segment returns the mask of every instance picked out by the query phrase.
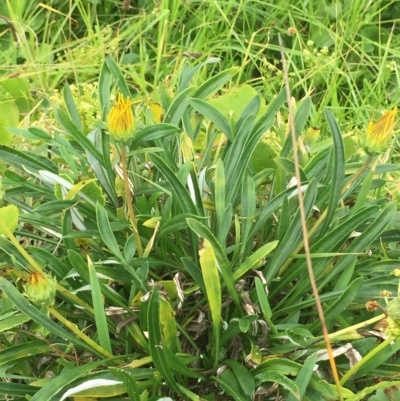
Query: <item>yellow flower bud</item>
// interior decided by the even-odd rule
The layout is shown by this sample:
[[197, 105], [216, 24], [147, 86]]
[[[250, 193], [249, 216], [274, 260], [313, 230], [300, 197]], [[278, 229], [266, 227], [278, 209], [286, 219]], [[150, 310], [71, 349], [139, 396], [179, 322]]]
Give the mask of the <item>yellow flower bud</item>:
[[161, 221], [162, 216], [156, 216], [147, 220], [143, 223], [143, 227], [144, 226], [148, 228], [154, 229], [159, 221]]
[[108, 118], [108, 129], [109, 133], [115, 140], [119, 140], [125, 142], [133, 135], [135, 126], [134, 120], [134, 116], [132, 110], [132, 106], [133, 102], [127, 96], [126, 98], [120, 93], [116, 102], [111, 109]]
[[35, 271], [30, 275], [27, 283], [25, 287], [25, 294], [29, 300], [35, 304], [42, 306], [43, 305], [51, 305], [54, 303], [56, 291], [56, 280], [49, 275], [43, 272]]
[[381, 152], [388, 144], [389, 140], [393, 133], [393, 129], [395, 125], [395, 118], [397, 114], [397, 106], [395, 108], [389, 111], [385, 111], [380, 119], [374, 123], [370, 122], [367, 128], [366, 139], [365, 144], [368, 152]]

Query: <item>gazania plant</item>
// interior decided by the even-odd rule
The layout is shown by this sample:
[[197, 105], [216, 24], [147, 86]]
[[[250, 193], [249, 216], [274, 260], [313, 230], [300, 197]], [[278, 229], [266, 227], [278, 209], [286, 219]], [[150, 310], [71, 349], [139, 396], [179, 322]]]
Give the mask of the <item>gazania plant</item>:
[[[382, 156], [396, 126], [396, 108], [365, 129], [367, 152], [349, 147], [332, 112], [327, 108], [312, 140], [306, 136], [312, 126], [312, 98], [299, 99], [289, 113], [285, 88], [266, 100], [248, 85], [235, 86], [232, 79], [239, 69], [225, 69], [207, 78], [202, 74], [213, 61], [181, 67], [176, 78], [150, 94], [137, 93], [110, 56], [103, 65], [98, 85], [102, 118], [86, 134], [68, 85], [63, 92], [66, 105], [53, 108], [58, 127], [53, 134], [34, 127], [14, 133], [47, 145], [41, 154], [0, 146], [0, 157], [9, 167], [2, 182], [5, 206], [0, 209], [0, 230], [2, 307], [0, 364], [7, 378], [0, 383], [0, 393], [19, 400], [42, 401], [69, 400], [241, 400], [361, 400], [376, 392], [400, 385], [397, 353], [399, 349], [398, 274], [391, 274], [398, 266], [397, 202], [387, 196], [392, 174], [400, 167]], [[316, 285], [325, 322], [321, 323], [312, 286]], [[314, 278], [310, 281], [306, 253], [311, 261]], [[296, 142], [294, 146], [289, 132], [292, 119]], [[299, 156], [300, 169], [295, 173], [294, 155]]]

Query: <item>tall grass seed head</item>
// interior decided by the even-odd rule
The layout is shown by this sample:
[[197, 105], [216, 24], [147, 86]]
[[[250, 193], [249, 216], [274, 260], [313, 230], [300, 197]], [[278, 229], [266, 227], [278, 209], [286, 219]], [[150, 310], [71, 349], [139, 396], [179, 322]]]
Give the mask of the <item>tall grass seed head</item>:
[[55, 279], [49, 275], [43, 272], [36, 271], [31, 273], [25, 286], [25, 294], [28, 299], [33, 303], [40, 306], [46, 305], [50, 305], [54, 304], [57, 283]]
[[117, 100], [110, 110], [108, 117], [108, 132], [116, 141], [127, 142], [133, 135], [135, 127], [134, 117], [132, 109], [132, 102], [129, 97], [125, 97], [121, 94], [119, 94]]
[[381, 118], [374, 123], [370, 122], [367, 129], [365, 140], [365, 144], [367, 153], [379, 153], [384, 150], [388, 143], [393, 133], [393, 129], [396, 123], [395, 119], [397, 114], [397, 106], [395, 108], [389, 111], [385, 111]]

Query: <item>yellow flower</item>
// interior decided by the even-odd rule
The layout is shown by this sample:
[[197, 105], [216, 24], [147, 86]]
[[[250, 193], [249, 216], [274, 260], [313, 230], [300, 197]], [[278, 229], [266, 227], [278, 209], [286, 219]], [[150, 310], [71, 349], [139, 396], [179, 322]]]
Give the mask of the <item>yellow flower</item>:
[[381, 152], [388, 143], [390, 138], [393, 133], [393, 129], [395, 125], [395, 118], [397, 114], [397, 106], [395, 108], [389, 111], [385, 111], [381, 118], [374, 123], [370, 122], [367, 129], [366, 142], [365, 144], [369, 152]]
[[111, 109], [108, 118], [108, 129], [110, 134], [114, 139], [123, 141], [127, 141], [133, 134], [135, 126], [133, 113], [131, 108], [133, 103], [128, 96], [125, 98], [122, 94], [119, 94], [116, 102]]

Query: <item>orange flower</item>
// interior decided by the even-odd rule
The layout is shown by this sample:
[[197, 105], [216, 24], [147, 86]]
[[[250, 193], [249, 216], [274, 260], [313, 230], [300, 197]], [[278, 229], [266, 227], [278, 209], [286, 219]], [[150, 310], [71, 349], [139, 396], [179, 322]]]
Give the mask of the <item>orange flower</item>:
[[119, 94], [116, 102], [111, 109], [108, 118], [108, 129], [110, 134], [114, 139], [119, 140], [125, 142], [133, 135], [135, 126], [134, 120], [134, 116], [131, 108], [133, 103], [129, 97], [125, 97], [121, 94]]
[[393, 129], [396, 123], [395, 120], [397, 113], [397, 106], [395, 108], [389, 111], [385, 111], [380, 119], [374, 123], [370, 122], [367, 129], [366, 140], [365, 144], [369, 152], [381, 152], [387, 145], [393, 133]]
[[56, 291], [56, 280], [49, 275], [43, 272], [35, 271], [30, 275], [27, 283], [25, 287], [25, 294], [30, 301], [38, 305], [52, 305], [54, 302]]

